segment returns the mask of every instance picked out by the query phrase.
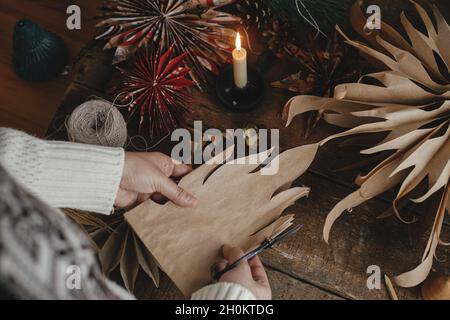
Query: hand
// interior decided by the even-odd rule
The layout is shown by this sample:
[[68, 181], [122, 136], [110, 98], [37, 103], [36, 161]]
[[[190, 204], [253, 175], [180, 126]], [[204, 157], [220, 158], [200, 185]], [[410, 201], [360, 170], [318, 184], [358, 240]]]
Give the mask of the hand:
[[[257, 300], [270, 300], [272, 296], [270, 285], [263, 265], [258, 256], [249, 261], [242, 261], [233, 269], [224, 274], [219, 280], [219, 282], [227, 282], [236, 283], [241, 285], [249, 290], [253, 293]], [[245, 255], [244, 252], [238, 248], [225, 245], [223, 248], [223, 255], [229, 265]], [[214, 272], [219, 272], [224, 269], [228, 264], [224, 262], [220, 262], [214, 266]]]
[[192, 169], [191, 167], [183, 164], [177, 164], [169, 157], [161, 153], [127, 153], [125, 155], [125, 161], [122, 179], [118, 193], [116, 197], [115, 206], [122, 208], [129, 208], [151, 198], [156, 201], [161, 200], [162, 196], [172, 201], [176, 204], [182, 207], [194, 207], [197, 202], [196, 198], [178, 186], [171, 178], [178, 179], [189, 173]]

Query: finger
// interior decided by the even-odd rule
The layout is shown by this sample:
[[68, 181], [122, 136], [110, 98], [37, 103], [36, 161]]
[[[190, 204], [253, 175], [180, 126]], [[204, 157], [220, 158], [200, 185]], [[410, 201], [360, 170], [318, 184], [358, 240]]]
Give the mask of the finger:
[[159, 193], [153, 193], [155, 194], [151, 195], [151, 199], [155, 202], [159, 204], [164, 204], [169, 200], [161, 194]]
[[250, 265], [252, 275], [254, 280], [258, 282], [268, 283], [268, 278], [266, 272], [262, 263], [259, 257], [257, 255], [256, 257], [249, 261], [249, 267]]
[[192, 171], [192, 167], [188, 165], [184, 164], [178, 164], [176, 165], [175, 166], [173, 172], [171, 176], [175, 178], [180, 178], [184, 176]]
[[149, 198], [150, 200], [150, 194], [143, 193], [139, 193], [136, 201], [137, 204], [140, 204], [148, 200]]
[[215, 279], [213, 278], [217, 277], [215, 276], [224, 270], [227, 266], [227, 265], [226, 261], [220, 261], [212, 266], [210, 271], [211, 273], [211, 278]]
[[232, 247], [228, 245], [224, 245], [222, 250], [224, 258], [231, 264], [238, 260], [242, 257], [244, 256], [244, 252], [239, 248], [235, 247]]
[[171, 177], [182, 177], [192, 171], [192, 167], [188, 165], [179, 162], [162, 153], [152, 153], [150, 157], [149, 156], [149, 161], [162, 171], [166, 176]]
[[159, 192], [177, 205], [183, 207], [194, 207], [197, 203], [197, 199], [186, 191], [173, 182], [171, 179], [161, 175], [161, 176], [155, 178], [158, 179], [156, 186], [156, 191]]
[[148, 161], [161, 171], [166, 177], [169, 177], [173, 175], [176, 166], [172, 159], [166, 155], [161, 153], [149, 153], [145, 155], [147, 161]]
[[136, 202], [139, 194], [120, 188], [117, 194], [115, 202], [115, 206], [119, 208], [127, 208], [133, 206]]

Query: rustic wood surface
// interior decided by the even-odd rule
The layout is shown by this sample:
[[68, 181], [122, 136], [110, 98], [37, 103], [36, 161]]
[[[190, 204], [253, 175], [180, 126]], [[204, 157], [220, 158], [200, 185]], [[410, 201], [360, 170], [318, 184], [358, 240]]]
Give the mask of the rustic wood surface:
[[[71, 75], [62, 75], [53, 80], [41, 83], [30, 83], [19, 78], [14, 71], [11, 63], [13, 42], [13, 32], [15, 23], [22, 18], [30, 19], [40, 24], [49, 30], [61, 36], [67, 44], [70, 51], [70, 59], [74, 58], [92, 37], [95, 31], [95, 22], [94, 17], [101, 0], [1, 0], [0, 5], [0, 76], [1, 80], [0, 93], [0, 127], [11, 127], [41, 137], [45, 136], [46, 131], [60, 103], [66, 89], [71, 80]], [[82, 12], [82, 30], [68, 30], [66, 23], [67, 16], [66, 9], [73, 4], [79, 5]]]
[[[304, 185], [312, 188], [310, 197], [299, 201], [285, 212], [295, 214], [297, 221], [305, 225], [301, 232], [262, 255], [263, 261], [267, 268], [275, 299], [390, 299], [385, 286], [378, 290], [369, 290], [366, 285], [368, 275], [366, 271], [369, 265], [379, 265], [382, 271], [391, 276], [410, 270], [419, 264], [425, 247], [432, 221], [426, 207], [412, 208], [411, 214], [419, 216], [421, 223], [406, 225], [395, 219], [377, 220], [376, 216], [388, 208], [392, 194], [384, 194], [343, 215], [336, 223], [331, 232], [329, 246], [323, 241], [322, 230], [326, 216], [338, 201], [356, 189], [353, 180], [361, 168], [343, 171], [337, 169], [365, 159], [360, 155], [355, 147], [344, 147], [338, 140], [325, 145], [320, 151], [310, 170], [296, 181], [295, 185]], [[268, 87], [263, 102], [257, 110], [247, 113], [233, 113], [221, 108], [212, 92], [195, 93], [196, 98], [191, 107], [192, 111], [186, 122], [191, 128], [194, 120], [203, 120], [204, 130], [211, 127], [222, 129], [242, 128], [251, 123], [261, 128], [280, 129], [280, 141], [282, 150], [317, 141], [340, 129], [321, 123], [307, 140], [301, 137], [302, 123], [298, 118], [289, 128], [285, 128], [281, 113], [284, 104], [290, 96], [286, 92]], [[62, 125], [66, 116], [76, 107], [94, 95], [108, 98], [105, 93], [114, 70], [111, 66], [111, 52], [104, 52], [100, 45], [91, 50], [81, 63], [49, 130], [53, 139], [66, 139]], [[163, 276], [159, 290], [141, 274], [136, 295], [143, 299], [181, 299], [182, 296], [168, 278]], [[419, 288], [396, 288], [400, 299], [420, 299]], [[443, 274], [450, 273], [450, 263], [446, 259], [442, 262], [434, 261], [434, 271]], [[443, 231], [443, 240], [450, 240], [450, 225], [447, 221]], [[448, 256], [450, 252], [447, 248], [439, 248], [438, 257]], [[379, 0], [380, 5], [388, 2]], [[281, 68], [275, 64], [274, 69]]]

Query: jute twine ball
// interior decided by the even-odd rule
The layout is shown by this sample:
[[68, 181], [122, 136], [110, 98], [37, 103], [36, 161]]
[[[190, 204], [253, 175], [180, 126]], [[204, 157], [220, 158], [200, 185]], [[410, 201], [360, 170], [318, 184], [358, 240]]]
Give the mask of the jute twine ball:
[[71, 141], [87, 144], [114, 147], [124, 147], [127, 141], [128, 136], [126, 123], [122, 115], [116, 107], [109, 102], [102, 100], [91, 100], [84, 103], [75, 109], [69, 118], [66, 125], [68, 136]]

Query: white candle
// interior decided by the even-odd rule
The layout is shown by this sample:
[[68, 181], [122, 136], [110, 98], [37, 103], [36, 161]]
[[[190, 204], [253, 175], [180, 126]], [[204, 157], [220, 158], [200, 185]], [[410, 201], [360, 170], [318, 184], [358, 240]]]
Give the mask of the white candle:
[[241, 42], [240, 35], [241, 34], [237, 33], [236, 40], [236, 49], [232, 51], [233, 59], [233, 64], [234, 82], [237, 87], [243, 89], [247, 84], [247, 53], [245, 49], [241, 47]]

